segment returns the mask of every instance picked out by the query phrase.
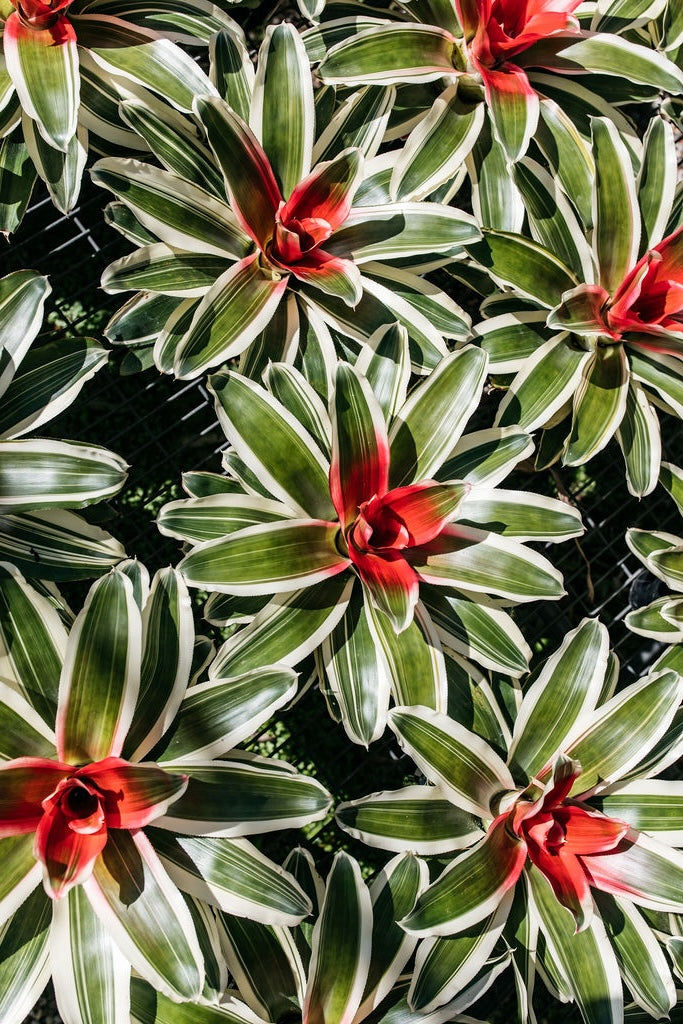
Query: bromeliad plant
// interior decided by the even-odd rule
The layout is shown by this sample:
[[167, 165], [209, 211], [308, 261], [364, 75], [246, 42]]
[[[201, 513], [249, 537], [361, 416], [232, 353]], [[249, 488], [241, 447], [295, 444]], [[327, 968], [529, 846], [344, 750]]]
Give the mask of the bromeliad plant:
[[481, 968], [501, 936], [513, 952], [519, 987], [519, 1019], [526, 1019], [537, 974], [563, 999], [575, 1000], [586, 1022], [623, 1021], [622, 977], [634, 1001], [654, 1017], [666, 1016], [676, 999], [669, 966], [658, 941], [662, 923], [649, 912], [680, 914], [683, 910], [683, 855], [674, 848], [683, 845], [683, 784], [654, 778], [677, 759], [680, 748], [683, 677], [672, 671], [659, 671], [613, 694], [619, 665], [609, 653], [607, 630], [596, 620], [584, 620], [518, 693], [516, 717], [511, 721], [488, 687], [479, 691], [478, 704], [489, 700], [489, 740], [428, 708], [404, 707], [390, 711], [390, 726], [430, 783], [339, 805], [337, 816], [342, 828], [380, 848], [454, 856], [443, 872], [421, 895], [401, 923], [409, 933], [426, 937], [419, 949], [408, 1002], [425, 1014], [445, 1002]]
[[138, 87], [153, 89], [179, 109], [190, 110], [194, 95], [213, 92], [213, 87], [196, 63], [176, 43], [206, 44], [213, 33], [228, 26], [239, 31], [231, 19], [207, 0], [189, 0], [181, 6], [167, 0], [141, 5], [113, 0], [2, 0], [0, 7], [0, 140], [0, 170], [3, 174], [3, 194], [0, 198], [0, 231], [14, 232], [24, 213], [37, 174], [43, 179], [56, 206], [65, 213], [76, 204], [88, 148], [88, 131], [96, 133], [99, 147], [140, 149], [140, 139], [125, 128], [116, 109], [121, 97], [135, 95]]
[[[324, 82], [349, 87], [406, 85], [392, 131], [392, 138], [412, 129], [392, 169], [391, 188], [394, 198], [422, 197], [455, 178], [463, 160], [468, 157], [477, 211], [483, 226], [506, 230], [520, 230], [524, 210], [505, 164], [523, 157], [533, 137], [549, 153], [579, 131], [587, 132], [590, 116], [600, 112], [628, 130], [628, 124], [615, 106], [604, 101], [603, 94], [631, 99], [633, 90], [650, 95], [660, 89], [672, 94], [683, 93], [683, 74], [670, 59], [645, 44], [613, 33], [614, 23], [599, 6], [591, 30], [581, 27], [575, 15], [580, 13], [580, 0], [456, 0], [437, 4], [394, 3], [384, 12], [373, 7], [373, 17], [344, 18], [327, 21], [307, 34], [310, 54], [321, 61], [319, 74]], [[632, 9], [624, 12], [618, 28], [623, 32], [638, 21]], [[445, 89], [424, 89], [423, 83], [445, 83]], [[335, 4], [329, 3], [324, 15], [333, 16]]]
[[68, 609], [34, 590], [11, 565], [0, 564], [0, 646], [4, 675], [0, 687], [0, 845], [4, 868], [0, 890], [0, 1017], [9, 1024], [22, 1021], [52, 974], [60, 1013], [66, 1024], [130, 1024], [129, 983], [131, 969], [171, 1000], [216, 1001], [227, 980], [209, 905], [280, 926], [295, 923], [308, 914], [311, 903], [295, 879], [257, 851], [244, 837], [319, 819], [327, 811], [329, 796], [315, 780], [297, 775], [290, 766], [231, 749], [295, 694], [296, 679], [292, 670], [278, 667], [225, 681], [194, 682], [206, 660], [208, 643], [194, 636], [189, 596], [178, 573], [170, 569], [159, 572], [151, 583], [143, 567], [129, 561], [95, 583], [82, 610], [67, 631]]
[[110, 323], [106, 332], [112, 340], [137, 342], [155, 337], [154, 360], [159, 370], [187, 379], [240, 355], [242, 371], [256, 377], [270, 360], [292, 359], [310, 329], [325, 359], [336, 361], [329, 327], [352, 339], [357, 349], [383, 324], [401, 320], [412, 339], [414, 364], [425, 371], [448, 352], [442, 336], [464, 338], [470, 321], [450, 298], [409, 270], [419, 256], [462, 254], [462, 245], [481, 237], [472, 217], [450, 206], [407, 202], [353, 205], [363, 180], [364, 159], [377, 140], [377, 132], [357, 130], [351, 147], [345, 140], [343, 119], [338, 118], [330, 134], [325, 123], [316, 123], [313, 84], [303, 43], [291, 24], [269, 28], [260, 52], [255, 79], [244, 46], [224, 32], [214, 43], [213, 75], [224, 96], [197, 98], [193, 109], [209, 147], [196, 144], [196, 126], [190, 121], [184, 129], [159, 107], [150, 117], [133, 104], [124, 105], [125, 116], [145, 133], [154, 152], [169, 170], [117, 157], [101, 161], [92, 169], [95, 182], [112, 190], [119, 201], [109, 215], [140, 248], [107, 268], [101, 283], [108, 292], [143, 289]]
[[[404, 974], [418, 940], [398, 926], [395, 919], [409, 909], [428, 881], [427, 864], [409, 853], [393, 858], [369, 885], [364, 884], [357, 861], [342, 852], [338, 853], [324, 883], [307, 852], [298, 848], [287, 859], [284, 866], [295, 875], [313, 903], [313, 917], [292, 929], [275, 929], [226, 914], [220, 915], [219, 928], [229, 970], [239, 991], [231, 994], [212, 1013], [209, 1024], [230, 1024], [240, 1020], [248, 1024], [287, 1020], [307, 1024], [338, 1024], [369, 1019], [379, 1023], [398, 1019], [413, 1024], [424, 1020], [424, 1015], [410, 1011], [406, 999], [408, 979]], [[132, 983], [132, 1015], [137, 1024], [181, 1024], [183, 1010], [153, 992], [143, 983]], [[472, 1020], [459, 1015], [484, 993], [507, 963], [505, 957], [485, 968], [466, 990], [428, 1018], [435, 1024]]]
[[45, 299], [51, 291], [47, 279], [31, 271], [19, 271], [0, 279], [0, 542], [0, 558], [10, 558], [26, 575], [52, 580], [78, 579], [102, 574], [126, 555], [120, 544], [105, 531], [89, 523], [72, 511], [116, 494], [125, 481], [127, 465], [120, 457], [105, 449], [69, 441], [22, 436], [58, 415], [75, 400], [84, 384], [107, 362], [107, 352], [92, 339], [63, 337], [41, 343], [35, 341], [42, 324]]
[[[265, 376], [267, 390], [236, 373], [224, 371], [209, 380], [220, 420], [231, 446], [223, 459], [229, 475], [213, 494], [170, 503], [160, 511], [159, 528], [193, 546], [178, 568], [190, 584], [225, 596], [223, 621], [251, 621], [225, 643], [211, 670], [225, 675], [277, 661], [293, 665], [315, 651], [321, 675], [351, 739], [366, 745], [383, 733], [391, 694], [397, 703], [418, 702], [445, 711], [448, 687], [441, 643], [460, 655], [517, 675], [524, 670], [529, 652], [525, 641], [503, 606], [562, 595], [562, 579], [549, 561], [523, 544], [527, 540], [562, 540], [582, 532], [578, 512], [557, 500], [496, 488], [531, 447], [530, 437], [516, 430], [486, 430], [463, 436], [466, 422], [479, 401], [486, 371], [486, 356], [473, 346], [452, 354], [408, 394], [410, 366], [406, 333], [393, 327], [356, 367], [339, 363], [329, 411], [302, 375], [285, 364], [271, 364]], [[215, 602], [211, 607], [212, 620], [221, 619]]]
[[[630, 150], [609, 120], [594, 118], [592, 149], [577, 139], [569, 157], [577, 177], [576, 188], [567, 196], [549, 171], [530, 159], [521, 160], [512, 171], [527, 205], [530, 235], [485, 231], [485, 240], [469, 252], [507, 291], [485, 303], [488, 320], [474, 328], [477, 340], [489, 353], [491, 371], [508, 385], [496, 422], [500, 425], [518, 423], [527, 431], [546, 428], [539, 444], [538, 464], [545, 465], [560, 457], [566, 465], [582, 465], [616, 436], [624, 456], [629, 490], [638, 497], [650, 492], [657, 484], [661, 451], [660, 428], [654, 406], [679, 417], [683, 414], [683, 231], [680, 225], [676, 186], [676, 156], [671, 126], [659, 118], [652, 120], [641, 149]], [[637, 174], [632, 170], [632, 156], [637, 162]]]

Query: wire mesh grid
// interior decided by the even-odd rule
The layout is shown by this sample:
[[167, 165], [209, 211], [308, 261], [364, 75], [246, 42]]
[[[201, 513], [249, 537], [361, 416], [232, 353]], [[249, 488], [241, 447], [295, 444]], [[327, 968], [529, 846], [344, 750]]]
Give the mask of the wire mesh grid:
[[[151, 370], [130, 376], [120, 375], [121, 352], [87, 386], [79, 401], [42, 432], [103, 445], [122, 455], [131, 466], [123, 492], [104, 506], [96, 506], [88, 512], [123, 542], [129, 555], [138, 557], [151, 571], [179, 560], [179, 544], [159, 533], [153, 520], [163, 502], [182, 496], [181, 470], [220, 469], [220, 449], [226, 444], [208, 392], [202, 382], [180, 382]], [[586, 468], [558, 469], [540, 474], [518, 470], [504, 485], [562, 497], [579, 508], [587, 531], [581, 539], [542, 548], [564, 574], [567, 595], [558, 602], [537, 602], [517, 609], [515, 616], [533, 649], [552, 651], [584, 615], [597, 616], [610, 628], [612, 645], [621, 659], [624, 683], [640, 676], [661, 652], [661, 645], [632, 635], [622, 623], [628, 611], [657, 597], [659, 583], [627, 549], [623, 535], [629, 525], [680, 533], [680, 521], [673, 503], [661, 487], [641, 502], [628, 495], [620, 453], [614, 442]], [[2, 274], [27, 267], [49, 275], [52, 291], [47, 307], [47, 330], [99, 335], [110, 313], [122, 303], [118, 296], [107, 296], [98, 286], [104, 266], [128, 250], [123, 238], [105, 224], [101, 213], [107, 197], [86, 179], [79, 205], [68, 217], [57, 214], [47, 198], [35, 200], [2, 259]], [[294, 708], [270, 722], [257, 741], [262, 752], [282, 757], [313, 773], [339, 799], [353, 799], [376, 789], [393, 788], [417, 779], [415, 767], [389, 735], [366, 751], [347, 742], [342, 729], [325, 714], [321, 695], [311, 689]], [[328, 821], [305, 830], [325, 870], [333, 850], [344, 846], [371, 869], [383, 862]], [[663, 433], [663, 458], [681, 462], [683, 429], [668, 418]], [[302, 839], [294, 830], [263, 842], [264, 851], [277, 859]], [[48, 991], [26, 1020], [60, 1024], [53, 999]], [[579, 1021], [577, 1010], [554, 1003], [550, 1020]], [[88, 587], [85, 583], [69, 591], [77, 608]], [[505, 1019], [493, 1010], [491, 1019]], [[495, 404], [495, 393], [485, 400]]]

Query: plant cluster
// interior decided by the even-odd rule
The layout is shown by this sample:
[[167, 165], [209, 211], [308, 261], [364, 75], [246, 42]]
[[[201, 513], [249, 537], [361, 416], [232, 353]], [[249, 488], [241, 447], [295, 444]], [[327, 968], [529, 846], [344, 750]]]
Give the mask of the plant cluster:
[[[0, 279], [0, 1000], [0, 1022], [20, 1024], [51, 977], [64, 1024], [436, 1024], [478, 1022], [497, 978], [512, 993], [510, 1017], [531, 1024], [571, 1001], [585, 1024], [616, 1024], [678, 1013], [676, 983], [683, 980], [683, 785], [676, 767], [683, 744], [683, 537], [655, 528], [628, 528], [624, 541], [664, 589], [626, 617], [626, 627], [665, 646], [643, 677], [625, 684], [605, 625], [586, 617], [534, 662], [515, 609], [565, 594], [552, 546], [583, 534], [580, 512], [563, 494], [541, 495], [509, 483], [513, 471], [582, 466], [609, 446], [621, 454], [628, 491], [640, 499], [661, 485], [683, 512], [683, 469], [662, 457], [662, 435], [683, 418], [683, 183], [678, 181], [675, 133], [683, 106], [683, 7], [674, 0], [302, 0], [283, 22], [236, 2], [229, 13], [206, 0], [0, 0], [0, 230], [18, 232], [37, 180], [63, 214], [74, 208], [90, 151], [92, 180], [112, 195], [103, 217], [132, 247], [102, 274], [107, 294], [134, 292], [107, 322], [103, 339], [40, 334], [50, 282], [29, 268]], [[113, 353], [107, 342], [134, 355], [136, 366], [183, 380], [205, 377], [225, 439], [220, 468], [184, 473], [185, 497], [162, 505], [157, 529], [184, 545], [180, 562], [153, 575], [82, 511], [124, 487], [127, 463], [97, 443], [37, 437], [35, 431], [68, 408]], [[264, 724], [313, 685], [349, 745], [396, 742], [414, 767], [415, 782], [339, 803], [313, 775], [250, 744]], [[280, 864], [264, 852], [260, 836], [321, 821], [334, 813], [338, 832], [393, 856], [368, 884], [356, 859], [340, 849], [326, 872], [299, 846]], [[74, 613], [69, 587], [93, 579]], [[209, 636], [197, 632], [194, 612], [201, 609]]]

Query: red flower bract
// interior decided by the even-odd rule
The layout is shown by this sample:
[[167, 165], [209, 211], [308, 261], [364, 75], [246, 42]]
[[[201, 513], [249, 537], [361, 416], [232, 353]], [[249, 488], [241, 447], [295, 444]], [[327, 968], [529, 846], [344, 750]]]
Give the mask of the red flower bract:
[[[73, 0], [48, 0], [44, 2], [40, 0], [11, 0], [21, 21], [27, 26], [38, 30], [53, 29], [58, 23], [64, 19], [64, 13]], [[59, 42], [59, 38], [54, 41]]]
[[169, 803], [180, 796], [187, 786], [188, 776], [169, 774], [154, 764], [132, 764], [118, 757], [109, 757], [79, 768], [57, 761], [26, 757], [7, 762], [0, 766], [2, 789], [0, 800], [0, 837], [35, 832], [34, 856], [45, 866], [45, 886], [49, 895], [58, 899], [75, 885], [87, 880], [99, 855], [105, 847], [109, 829], [139, 829], [164, 813]]
[[[588, 808], [577, 801], [569, 800], [568, 795], [580, 771], [577, 764], [569, 762], [566, 769], [560, 771], [559, 777], [541, 799], [533, 801], [518, 800], [507, 815], [501, 815], [498, 821], [506, 817], [508, 831], [518, 841], [524, 842], [528, 858], [543, 874], [550, 884], [558, 901], [574, 915], [579, 930], [587, 925], [592, 913], [591, 885], [604, 888], [593, 879], [591, 872], [591, 857], [618, 856], [622, 842], [631, 828], [627, 823]], [[612, 885], [608, 891], [615, 891]]]
[[469, 53], [478, 69], [491, 69], [499, 67], [540, 40], [550, 35], [573, 28], [570, 16], [583, 0], [497, 0], [455, 0], [457, 12], [469, 44]]

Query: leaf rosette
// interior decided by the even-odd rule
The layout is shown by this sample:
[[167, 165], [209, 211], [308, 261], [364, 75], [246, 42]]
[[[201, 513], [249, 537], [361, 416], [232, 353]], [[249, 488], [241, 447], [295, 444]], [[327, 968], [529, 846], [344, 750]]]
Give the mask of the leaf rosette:
[[[397, 921], [428, 883], [427, 863], [407, 852], [392, 859], [369, 884], [364, 883], [358, 863], [344, 852], [337, 853], [325, 881], [318, 873], [309, 852], [297, 848], [284, 863], [309, 895], [313, 906], [311, 919], [289, 929], [276, 929], [221, 913], [219, 927], [229, 970], [239, 990], [207, 1013], [204, 1024], [255, 1024], [286, 1019], [311, 1024], [341, 1024], [368, 1019], [386, 1023], [399, 1017], [408, 1024], [418, 1024], [425, 1016], [410, 1010], [406, 998], [409, 982], [405, 974], [418, 940], [401, 928]], [[152, 992], [144, 982], [132, 982], [132, 1017], [140, 1024], [180, 1024], [186, 1011]], [[429, 1018], [436, 1024], [472, 1020], [460, 1015], [487, 990], [506, 965], [507, 956], [487, 965], [463, 991]]]
[[1, 756], [0, 843], [6, 868], [0, 894], [0, 1013], [4, 1021], [21, 1022], [52, 974], [60, 1013], [67, 1024], [128, 1024], [131, 969], [172, 1001], [215, 1001], [228, 983], [210, 906], [277, 926], [293, 924], [309, 913], [310, 902], [295, 878], [260, 853], [245, 837], [320, 819], [329, 807], [329, 795], [315, 780], [301, 776], [284, 762], [271, 762], [234, 748], [295, 694], [297, 680], [291, 669], [279, 667], [230, 679], [198, 682], [212, 645], [195, 637], [189, 595], [176, 570], [161, 570], [151, 581], [142, 566], [128, 561], [93, 585], [76, 620], [53, 592], [49, 598], [31, 587], [12, 565], [0, 564], [0, 643], [4, 678], [0, 684]]
[[[595, 117], [592, 122], [592, 148], [575, 140], [566, 158], [577, 178], [573, 190], [564, 192], [551, 160], [549, 171], [528, 157], [515, 166], [514, 175], [528, 208], [529, 236], [486, 230], [484, 242], [469, 249], [472, 256], [506, 292], [488, 298], [484, 308], [488, 319], [475, 328], [476, 341], [489, 352], [491, 370], [507, 389], [496, 421], [499, 425], [517, 423], [529, 431], [542, 427], [537, 465], [547, 465], [559, 458], [567, 465], [582, 465], [616, 436], [624, 458], [629, 491], [640, 497], [656, 487], [661, 456], [660, 426], [656, 408], [680, 418], [683, 374], [681, 263], [683, 237], [676, 200], [676, 159], [672, 127], [658, 117], [652, 121], [642, 144], [619, 134], [611, 121]], [[577, 192], [579, 175], [586, 185]]]
[[387, 134], [392, 140], [408, 135], [402, 151], [392, 160], [390, 189], [393, 198], [423, 198], [442, 188], [458, 190], [464, 160], [472, 182], [474, 206], [481, 224], [500, 230], [520, 230], [525, 213], [518, 186], [506, 167], [526, 154], [532, 139], [551, 152], [573, 134], [589, 135], [589, 119], [597, 111], [628, 130], [628, 123], [619, 109], [621, 95], [645, 99], [657, 88], [676, 96], [683, 92], [683, 77], [677, 64], [628, 30], [639, 23], [640, 8], [623, 10], [623, 18], [605, 16], [600, 4], [591, 23], [579, 20], [580, 0], [540, 0], [521, 4], [514, 0], [457, 0], [436, 5], [394, 4], [389, 11], [373, 9], [373, 16], [335, 17], [335, 3], [327, 4], [324, 20], [304, 34], [311, 59], [321, 61], [318, 72], [324, 83], [352, 87], [372, 85], [396, 88], [399, 94]]
[[194, 105], [195, 120], [177, 118], [159, 103], [150, 111], [135, 103], [123, 104], [124, 115], [144, 136], [163, 167], [115, 157], [98, 162], [92, 172], [95, 182], [111, 190], [118, 200], [109, 207], [109, 219], [140, 248], [107, 267], [101, 283], [111, 293], [141, 289], [109, 322], [107, 337], [149, 351], [158, 369], [189, 379], [238, 356], [242, 372], [257, 379], [269, 361], [294, 361], [308, 348], [327, 369], [336, 362], [334, 338], [341, 352], [358, 350], [379, 327], [398, 320], [408, 329], [415, 368], [427, 373], [447, 352], [444, 336], [463, 340], [469, 332], [470, 318], [445, 293], [419, 276], [421, 262], [448, 262], [481, 235], [472, 216], [446, 204], [376, 201], [366, 186], [365, 169], [379, 142], [379, 133], [361, 119], [372, 112], [382, 122], [386, 105], [372, 95], [340, 108], [327, 124], [317, 124], [312, 79], [304, 46], [292, 25], [284, 24], [267, 29], [255, 77], [245, 46], [231, 33], [221, 33], [213, 44], [212, 76], [221, 95], [198, 97]]
[[301, 374], [285, 364], [270, 365], [265, 388], [232, 371], [213, 376], [210, 381], [220, 421], [231, 445], [223, 459], [228, 478], [213, 478], [214, 493], [170, 503], [159, 514], [159, 529], [192, 545], [179, 567], [188, 584], [214, 592], [206, 612], [212, 621], [246, 623], [220, 650], [212, 671], [228, 673], [278, 661], [293, 665], [312, 653], [351, 739], [367, 745], [384, 731], [389, 700], [418, 702], [445, 710], [448, 688], [443, 650], [518, 675], [527, 665], [528, 647], [504, 606], [541, 598], [558, 599], [563, 593], [561, 576], [548, 560], [524, 544], [528, 540], [562, 540], [582, 532], [578, 512], [556, 500], [496, 487], [530, 449], [531, 439], [519, 430], [486, 430], [464, 435], [465, 424], [478, 403], [486, 372], [486, 356], [473, 346], [447, 356], [430, 376], [408, 393], [410, 363], [405, 330], [390, 327], [359, 366], [339, 363], [329, 409]]
[[662, 948], [677, 931], [683, 879], [682, 783], [655, 778], [676, 760], [680, 750], [683, 677], [663, 666], [615, 693], [619, 664], [609, 651], [607, 630], [596, 620], [585, 619], [520, 688], [516, 683], [504, 701], [501, 687], [477, 685], [477, 704], [488, 703], [488, 714], [478, 716], [487, 739], [442, 714], [423, 707], [394, 707], [388, 723], [427, 779], [428, 785], [375, 794], [337, 807], [338, 824], [353, 835], [379, 848], [453, 857], [438, 878], [425, 889], [401, 925], [422, 938], [408, 1000], [413, 1009], [428, 1013], [447, 1002], [484, 964], [500, 939], [509, 946], [519, 978], [520, 1016], [537, 975], [547, 982], [552, 992], [576, 1002], [585, 1022], [624, 1020], [622, 979], [637, 1004], [655, 1017], [666, 1015], [677, 1000], [671, 972]]

